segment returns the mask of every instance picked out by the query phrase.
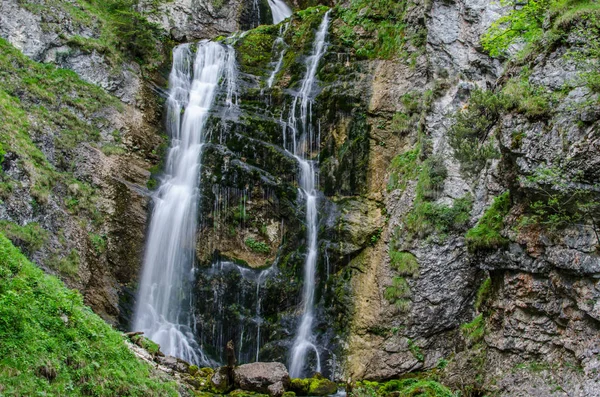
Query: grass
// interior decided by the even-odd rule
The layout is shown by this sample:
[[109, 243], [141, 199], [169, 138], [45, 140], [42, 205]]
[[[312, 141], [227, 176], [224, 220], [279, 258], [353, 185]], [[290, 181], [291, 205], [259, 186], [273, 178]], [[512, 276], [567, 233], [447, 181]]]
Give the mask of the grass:
[[401, 277], [394, 277], [392, 280], [392, 285], [386, 287], [384, 291], [384, 297], [389, 303], [393, 304], [402, 312], [408, 311], [412, 302], [409, 298], [411, 295], [411, 291], [408, 283], [405, 278]]
[[485, 303], [490, 297], [492, 293], [492, 287], [491, 278], [488, 277], [481, 285], [478, 290], [477, 293], [474, 305], [475, 306], [475, 310], [479, 311]]
[[466, 233], [465, 237], [469, 250], [473, 252], [494, 249], [502, 247], [508, 244], [508, 239], [502, 236], [501, 233], [504, 228], [504, 220], [511, 207], [510, 193], [508, 191], [495, 198], [491, 206], [485, 212], [477, 224]]
[[390, 165], [390, 175], [387, 187], [388, 192], [398, 189], [403, 190], [405, 189], [409, 180], [415, 179], [418, 174], [420, 169], [418, 160], [418, 156], [420, 151], [418, 147], [414, 149], [409, 150], [394, 157]]
[[485, 321], [482, 314], [478, 314], [472, 321], [461, 326], [461, 331], [463, 335], [467, 341], [471, 346], [476, 344], [482, 341], [485, 334]]
[[0, 394], [6, 395], [133, 396], [177, 396], [176, 386], [172, 383], [165, 383], [153, 377], [150, 366], [137, 360], [125, 344], [124, 337], [108, 325], [83, 304], [81, 295], [77, 292], [66, 288], [58, 279], [46, 275], [23, 256], [6, 237], [0, 234]]
[[4, 234], [14, 244], [19, 247], [30, 255], [40, 249], [48, 239], [49, 235], [49, 232], [43, 229], [39, 224], [34, 222], [21, 226], [8, 221], [0, 221], [0, 232]]
[[506, 98], [502, 95], [490, 91], [474, 90], [467, 105], [455, 114], [455, 122], [449, 131], [449, 143], [454, 150], [454, 156], [460, 161], [462, 174], [475, 178], [490, 159], [499, 158], [500, 154], [494, 146], [493, 141], [493, 130], [507, 104]]
[[417, 277], [419, 273], [419, 265], [417, 260], [415, 256], [409, 252], [401, 252], [394, 249], [390, 247], [390, 253], [391, 267], [395, 270], [402, 276], [406, 276]]

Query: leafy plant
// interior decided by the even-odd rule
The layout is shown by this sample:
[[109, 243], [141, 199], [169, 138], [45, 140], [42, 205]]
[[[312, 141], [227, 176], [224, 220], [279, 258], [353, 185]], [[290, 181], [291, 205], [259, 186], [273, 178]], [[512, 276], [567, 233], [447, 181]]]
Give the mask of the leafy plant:
[[461, 328], [463, 335], [467, 340], [471, 346], [483, 340], [485, 333], [485, 321], [483, 317], [483, 314], [479, 314], [470, 322], [462, 325]]
[[271, 251], [270, 247], [267, 244], [263, 242], [256, 241], [256, 240], [252, 238], [249, 238], [245, 240], [245, 245], [249, 247], [253, 252], [264, 254], [269, 254]]
[[499, 158], [500, 154], [494, 146], [492, 138], [492, 131], [502, 112], [507, 107], [507, 100], [505, 96], [488, 91], [474, 90], [467, 105], [455, 114], [455, 122], [449, 131], [449, 143], [454, 150], [455, 157], [460, 161], [462, 171], [467, 175], [474, 177], [478, 175], [489, 159]]

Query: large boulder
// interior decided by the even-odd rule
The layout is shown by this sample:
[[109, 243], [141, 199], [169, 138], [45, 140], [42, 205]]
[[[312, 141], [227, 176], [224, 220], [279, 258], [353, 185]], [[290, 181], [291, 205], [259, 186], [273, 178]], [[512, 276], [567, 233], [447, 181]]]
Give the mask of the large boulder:
[[271, 394], [272, 390], [269, 389], [269, 386], [274, 385], [280, 382], [276, 389], [280, 389], [282, 385], [285, 390], [289, 386], [290, 378], [286, 368], [283, 364], [274, 362], [267, 363], [257, 362], [258, 363], [244, 364], [234, 369], [234, 380], [235, 386], [243, 390]]

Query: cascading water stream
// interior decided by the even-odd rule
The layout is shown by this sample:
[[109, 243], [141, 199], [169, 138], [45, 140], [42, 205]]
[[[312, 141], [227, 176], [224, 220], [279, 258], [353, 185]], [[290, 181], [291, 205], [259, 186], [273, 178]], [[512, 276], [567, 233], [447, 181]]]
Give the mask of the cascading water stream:
[[[191, 289], [194, 279], [194, 272], [199, 182], [202, 149], [205, 139], [205, 125], [219, 88], [219, 82], [225, 73], [226, 80], [231, 80], [232, 49], [217, 43], [204, 41], [199, 43], [194, 60], [190, 44], [177, 46], [173, 52], [173, 64], [169, 79], [170, 94], [167, 103], [167, 130], [171, 137], [171, 144], [167, 157], [164, 177], [154, 197], [154, 205], [149, 230], [134, 325], [135, 331], [143, 331], [147, 337], [160, 345], [163, 352], [196, 364], [208, 364], [209, 360], [203, 353], [194, 336], [194, 327]], [[235, 100], [234, 90], [228, 81], [227, 103], [232, 106]]]
[[[285, 150], [290, 150], [298, 162], [300, 169], [300, 192], [305, 197], [306, 207], [307, 242], [308, 249], [304, 268], [303, 313], [292, 349], [290, 361], [290, 376], [295, 377], [301, 377], [306, 363], [307, 353], [312, 350], [316, 355], [316, 371], [321, 372], [319, 352], [314, 342], [313, 328], [316, 269], [318, 252], [317, 243], [317, 226], [318, 222], [317, 205], [316, 175], [315, 164], [309, 158], [312, 150], [315, 146], [314, 133], [310, 118], [312, 100], [310, 96], [316, 80], [316, 74], [319, 63], [326, 50], [326, 38], [329, 25], [329, 18], [330, 10], [325, 15], [316, 35], [311, 56], [306, 59], [306, 71], [300, 91], [294, 99], [288, 121], [284, 127], [284, 142], [287, 142], [286, 135], [289, 129], [292, 135], [291, 146]], [[296, 115], [299, 107], [299, 117]]]
[[269, 7], [270, 7], [273, 18], [273, 24], [277, 24], [286, 19], [292, 15], [292, 11], [290, 7], [282, 0], [268, 0]]

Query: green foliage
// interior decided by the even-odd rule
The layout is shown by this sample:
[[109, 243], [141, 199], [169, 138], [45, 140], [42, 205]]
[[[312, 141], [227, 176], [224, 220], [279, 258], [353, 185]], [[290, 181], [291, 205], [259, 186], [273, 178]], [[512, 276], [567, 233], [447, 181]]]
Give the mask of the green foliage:
[[416, 190], [417, 197], [424, 200], [434, 200], [438, 198], [439, 193], [443, 188], [444, 181], [447, 177], [447, 169], [444, 164], [442, 156], [434, 155], [428, 158], [422, 165], [419, 175], [419, 179]]
[[37, 395], [100, 396], [177, 396], [177, 387], [173, 384], [164, 383], [153, 377], [151, 367], [139, 361], [126, 346], [122, 336], [84, 305], [80, 294], [66, 288], [58, 279], [46, 275], [27, 260], [5, 237], [0, 235], [0, 381], [2, 395]]
[[583, 223], [591, 223], [597, 233], [599, 231], [597, 226], [600, 215], [600, 198], [594, 186], [587, 186], [582, 175], [566, 176], [559, 167], [539, 167], [532, 175], [521, 178], [521, 182], [531, 193], [525, 213], [521, 218], [519, 227], [542, 227], [552, 232], [556, 231], [568, 226]]
[[[89, 185], [72, 180], [73, 155], [70, 149], [85, 141], [93, 144], [99, 137], [99, 125], [106, 122], [99, 116], [104, 109], [111, 107], [120, 109], [121, 105], [117, 99], [107, 94], [99, 87], [83, 82], [75, 73], [48, 65], [35, 63], [26, 57], [4, 40], [0, 38], [0, 117], [3, 121], [0, 125], [0, 144], [5, 151], [14, 153], [18, 159], [18, 164], [30, 180], [30, 192], [38, 204], [44, 205], [55, 186], [78, 183], [86, 193], [90, 193]], [[54, 162], [50, 163], [42, 151], [33, 143], [32, 136], [46, 137], [49, 130], [53, 132], [55, 147], [53, 158]], [[20, 182], [6, 177], [5, 184], [11, 186]], [[85, 212], [94, 212], [93, 202], [86, 202], [87, 208]], [[88, 194], [87, 198], [92, 198], [93, 194]], [[85, 119], [93, 121], [88, 123]]]
[[409, 339], [408, 340], [408, 346], [411, 353], [416, 359], [420, 361], [424, 361], [424, 356], [419, 346], [415, 344], [413, 340]]
[[505, 100], [504, 107], [507, 110], [513, 110], [523, 114], [530, 119], [534, 120], [548, 117], [551, 113], [551, 104], [547, 94], [542, 87], [536, 87], [532, 85], [525, 79], [512, 79], [507, 82], [502, 91]]
[[448, 388], [433, 380], [429, 379], [422, 379], [416, 377], [396, 380], [392, 380], [382, 384], [368, 381], [362, 381], [357, 383], [357, 387], [353, 391], [353, 396], [364, 397], [389, 397], [393, 396], [420, 397], [454, 397], [455, 395]]
[[0, 232], [4, 234], [7, 238], [11, 240], [13, 244], [19, 247], [29, 255], [30, 255], [39, 250], [46, 242], [50, 234], [37, 223], [29, 223], [23, 226], [7, 221], [0, 221]]
[[380, 240], [382, 232], [382, 228], [378, 228], [373, 235], [370, 236], [370, 242], [372, 246], [376, 245], [379, 240]]
[[492, 204], [485, 212], [476, 225], [467, 232], [465, 236], [468, 247], [470, 251], [476, 251], [500, 248], [508, 243], [507, 239], [500, 234], [504, 227], [504, 219], [510, 210], [511, 204], [510, 194], [508, 191], [495, 198]]
[[461, 170], [467, 175], [476, 177], [483, 168], [488, 160], [499, 157], [499, 153], [494, 147], [490, 134], [501, 114], [508, 104], [507, 98], [500, 94], [495, 94], [490, 91], [474, 90], [471, 95], [468, 105], [456, 113], [454, 125], [449, 129], [449, 142], [454, 151], [455, 157], [461, 162]]
[[102, 235], [94, 233], [90, 234], [90, 240], [94, 249], [94, 250], [97, 255], [100, 255], [105, 251], [106, 247], [106, 237], [103, 233]]
[[420, 169], [418, 160], [419, 148], [416, 148], [400, 154], [393, 158], [390, 167], [390, 175], [387, 187], [388, 192], [398, 189], [404, 190], [409, 180], [415, 179], [418, 174]]
[[474, 304], [475, 310], [480, 311], [482, 306], [487, 300], [491, 296], [492, 290], [492, 285], [491, 278], [488, 277], [480, 286], [477, 292], [476, 299]]
[[254, 252], [262, 254], [269, 254], [271, 251], [270, 247], [266, 244], [267, 243], [257, 241], [252, 238], [249, 238], [245, 240], [245, 245], [251, 249]]
[[392, 280], [392, 285], [385, 288], [384, 292], [384, 296], [386, 300], [390, 303], [395, 305], [401, 312], [405, 312], [409, 310], [411, 304], [411, 300], [407, 298], [411, 297], [411, 291], [409, 286], [405, 278], [401, 277], [394, 277]]
[[[71, 2], [52, 0], [20, 0], [21, 5], [39, 15], [55, 15], [59, 12], [66, 14], [71, 20], [73, 31], [90, 31], [95, 33], [90, 37], [84, 37], [77, 35], [68, 36], [68, 33], [63, 33], [62, 37], [69, 45], [88, 53], [94, 51], [104, 55], [113, 66], [119, 67], [123, 60], [133, 60], [139, 62], [142, 66], [154, 68], [162, 57], [161, 49], [162, 41], [167, 38], [166, 33], [157, 25], [149, 22], [146, 17], [138, 12], [140, 0], [79, 0]], [[156, 6], [157, 1], [144, 3], [146, 10], [149, 5]], [[46, 28], [51, 29], [51, 24]]]
[[337, 27], [339, 39], [342, 45], [355, 50], [357, 57], [370, 59], [377, 58], [388, 59], [402, 55], [407, 39], [404, 33], [405, 29], [404, 16], [406, 8], [406, 1], [386, 0], [350, 0], [349, 6], [343, 5], [336, 8], [339, 17], [344, 23]]
[[471, 322], [461, 325], [461, 331], [468, 343], [472, 346], [483, 340], [485, 333], [485, 319], [483, 318], [483, 314], [479, 314]]
[[390, 247], [390, 252], [389, 252], [391, 263], [391, 267], [395, 270], [402, 276], [418, 277], [419, 272], [419, 265], [417, 260], [415, 256], [409, 252], [404, 252], [396, 251], [394, 248]]
[[523, 3], [516, 0], [500, 0], [503, 6], [511, 7], [513, 9], [509, 13], [501, 17], [495, 22], [491, 26], [481, 39], [481, 43], [484, 49], [492, 56], [498, 57], [504, 55], [510, 46], [517, 43], [530, 43], [542, 36], [543, 32], [543, 23], [550, 5], [558, 1], [552, 0], [529, 0]]
[[51, 268], [56, 270], [60, 272], [61, 274], [69, 276], [76, 276], [79, 270], [80, 258], [79, 254], [74, 248], [66, 255], [62, 256], [58, 256], [54, 255], [47, 261], [47, 265]]
[[[160, 350], [160, 346], [156, 343], [149, 339], [141, 335], [136, 335], [131, 338], [134, 343], [143, 348], [149, 353], [153, 355], [157, 354]], [[192, 367], [195, 367], [196, 373], [198, 370], [198, 366], [190, 366], [190, 372], [192, 372]]]

